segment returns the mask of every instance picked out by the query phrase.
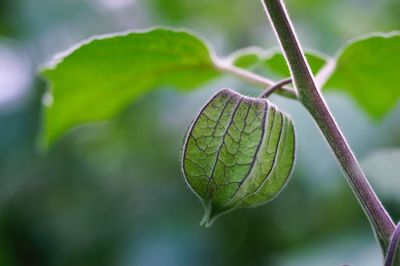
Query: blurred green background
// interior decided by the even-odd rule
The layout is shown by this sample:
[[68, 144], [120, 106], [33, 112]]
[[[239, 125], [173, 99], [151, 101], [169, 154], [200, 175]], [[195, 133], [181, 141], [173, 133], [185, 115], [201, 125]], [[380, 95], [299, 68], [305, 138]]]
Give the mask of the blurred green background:
[[[221, 218], [209, 230], [199, 227], [203, 208], [185, 183], [180, 168], [181, 145], [187, 126], [201, 105], [219, 88], [231, 87], [249, 95], [257, 95], [257, 90], [230, 78], [215, 82], [191, 93], [181, 94], [165, 88], [143, 97], [113, 121], [88, 125], [72, 130], [45, 154], [37, 151], [37, 139], [41, 125], [41, 98], [46, 84], [36, 76], [37, 69], [55, 54], [92, 35], [163, 25], [192, 29], [208, 39], [219, 55], [226, 56], [237, 49], [253, 45], [269, 48], [277, 44], [264, 15], [260, 1], [220, 0], [0, 0], [0, 265], [68, 265], [81, 266], [96, 265], [137, 266], [231, 265], [316, 266], [349, 264], [364, 266], [381, 265], [381, 255], [368, 224], [327, 147], [310, 118], [298, 103], [275, 96], [271, 97], [274, 102], [293, 116], [297, 128], [298, 146], [296, 169], [286, 189], [270, 204], [254, 209], [236, 211]], [[304, 46], [332, 55], [349, 39], [373, 31], [389, 31], [400, 29], [400, 0], [336, 0], [288, 0], [287, 5]], [[399, 153], [395, 149], [400, 147], [400, 109], [398, 105], [383, 121], [373, 122], [344, 94], [327, 93], [328, 101], [354, 150], [362, 161], [371, 181], [390, 212], [397, 221], [400, 216], [400, 200]], [[390, 150], [390, 161], [384, 158]]]

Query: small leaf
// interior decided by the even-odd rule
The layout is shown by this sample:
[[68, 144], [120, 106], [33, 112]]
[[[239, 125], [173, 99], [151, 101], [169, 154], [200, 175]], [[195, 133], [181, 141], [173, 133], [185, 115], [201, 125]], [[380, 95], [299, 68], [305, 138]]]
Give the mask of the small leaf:
[[[255, 68], [261, 68], [262, 71], [266, 73], [269, 78], [271, 76], [277, 79], [281, 79], [286, 78], [290, 76], [290, 72], [284, 57], [282, 53], [278, 51], [266, 51], [256, 47], [249, 47], [241, 50], [231, 55], [232, 61], [235, 66], [248, 69]], [[327, 60], [324, 56], [312, 51], [307, 51], [305, 55], [308, 61], [309, 65], [315, 75], [322, 69], [322, 67], [326, 64]]]
[[215, 69], [208, 48], [203, 41], [188, 32], [163, 29], [154, 29], [146, 32], [132, 32], [124, 34], [96, 38], [86, 42], [59, 58], [55, 66], [43, 70], [42, 74], [49, 81], [51, 96], [46, 107], [42, 139], [45, 144], [50, 144], [63, 133], [72, 127], [82, 123], [109, 119], [131, 104], [136, 99], [145, 93], [162, 86], [169, 86], [183, 90], [190, 90], [214, 78], [219, 74]]
[[338, 58], [336, 67], [325, 87], [331, 89], [343, 91], [352, 96], [357, 103], [370, 115], [374, 118], [381, 118], [394, 107], [400, 98], [400, 84], [399, 80], [400, 60], [400, 35], [396, 33], [371, 36], [357, 40], [349, 44], [343, 49]]
[[264, 57], [265, 51], [260, 48], [256, 47], [249, 47], [240, 50], [232, 54], [230, 57], [231, 60], [233, 65], [244, 69], [250, 69], [260, 64], [264, 61]]
[[[282, 53], [278, 52], [268, 58], [265, 62], [265, 67], [267, 72], [277, 76], [278, 79], [290, 77], [290, 72], [285, 59]], [[313, 52], [305, 52], [305, 56], [311, 69], [313, 74], [316, 75], [319, 71], [323, 67], [327, 60], [323, 56]]]
[[215, 95], [204, 107], [194, 121], [190, 128], [185, 142], [182, 163], [184, 174], [189, 185], [193, 190], [203, 201], [206, 211], [203, 222], [206, 226], [210, 225], [217, 216], [234, 208], [256, 206], [264, 203], [270, 200], [278, 194], [287, 182], [294, 164], [295, 148], [295, 140], [294, 129], [291, 119], [280, 111], [265, 99], [245, 97], [229, 89], [225, 89]]

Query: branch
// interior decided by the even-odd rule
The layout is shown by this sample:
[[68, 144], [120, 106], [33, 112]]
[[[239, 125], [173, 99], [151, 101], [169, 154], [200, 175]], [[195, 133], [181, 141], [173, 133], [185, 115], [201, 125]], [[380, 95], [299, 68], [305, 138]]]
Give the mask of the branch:
[[283, 50], [287, 62], [289, 66], [294, 83], [298, 93], [300, 102], [304, 105], [314, 119], [335, 155], [365, 213], [369, 219], [383, 250], [387, 251], [391, 236], [395, 228], [393, 221], [386, 211], [373, 190], [359, 165], [357, 160], [339, 128], [326, 103], [316, 86], [311, 72], [298, 41], [285, 8], [281, 0], [263, 0], [268, 15]]
[[[230, 74], [248, 82], [251, 84], [265, 88], [267, 88], [272, 87], [275, 83], [275, 82], [271, 80], [258, 75], [252, 72], [236, 67], [232, 65], [221, 63], [215, 63], [216, 68], [221, 71]], [[277, 92], [278, 93], [282, 96], [292, 99], [298, 99], [297, 94], [295, 90], [290, 88], [285, 87], [281, 87]]]
[[260, 98], [267, 98], [276, 91], [277, 91], [283, 87], [285, 85], [292, 83], [292, 79], [290, 77], [289, 79], [285, 79], [277, 83], [271, 87], [267, 89], [263, 92], [261, 94], [259, 97]]

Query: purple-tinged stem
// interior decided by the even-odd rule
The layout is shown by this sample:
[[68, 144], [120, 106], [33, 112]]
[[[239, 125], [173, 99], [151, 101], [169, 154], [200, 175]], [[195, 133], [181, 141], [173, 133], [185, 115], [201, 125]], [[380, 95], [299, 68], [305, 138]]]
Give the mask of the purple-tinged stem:
[[380, 244], [385, 253], [387, 249], [393, 232], [395, 227], [393, 222], [373, 190], [360, 167], [358, 162], [351, 149], [345, 139], [329, 109], [318, 89], [298, 41], [285, 8], [281, 0], [263, 0], [269, 18], [278, 38], [290, 69], [294, 84], [301, 102], [309, 112], [314, 119], [335, 155], [365, 213], [369, 219]]
[[280, 89], [284, 86], [289, 84], [292, 83], [292, 79], [290, 78], [281, 81], [275, 84], [271, 87], [267, 89], [263, 92], [260, 94], [259, 98], [267, 98], [276, 91]]
[[[400, 223], [399, 223], [396, 228], [392, 236], [388, 251], [386, 257], [384, 266], [395, 266], [396, 260], [396, 259], [400, 259], [399, 258], [395, 256], [399, 256], [399, 254], [397, 254], [399, 250], [400, 244]], [[397, 263], [399, 262], [398, 260]]]

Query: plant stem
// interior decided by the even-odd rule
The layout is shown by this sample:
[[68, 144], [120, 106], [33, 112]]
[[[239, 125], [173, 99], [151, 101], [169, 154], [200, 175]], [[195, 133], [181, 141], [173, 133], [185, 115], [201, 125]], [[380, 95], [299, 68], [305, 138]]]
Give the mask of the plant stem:
[[396, 265], [393, 263], [398, 262], [396, 263], [400, 262], [395, 260], [399, 258], [395, 256], [399, 254], [396, 254], [398, 251], [400, 243], [400, 223], [399, 223], [396, 228], [392, 236], [388, 251], [386, 257], [384, 266], [392, 266]]
[[342, 168], [352, 188], [364, 211], [369, 219], [384, 252], [387, 250], [391, 236], [395, 228], [394, 224], [391, 218], [388, 214], [373, 190], [360, 167], [358, 162], [340, 130], [325, 101], [315, 84], [314, 79], [307, 63], [292, 26], [285, 8], [281, 0], [263, 0], [270, 20], [281, 45], [293, 79], [300, 101], [309, 112], [314, 119], [330, 146]]
[[[273, 86], [276, 82], [246, 70], [236, 67], [232, 65], [219, 63], [215, 63], [216, 68], [219, 70], [237, 77], [250, 83], [256, 86], [260, 86], [266, 88]], [[295, 90], [290, 88], [285, 87], [281, 87], [277, 92], [281, 95], [291, 99], [297, 99], [297, 94]]]
[[292, 83], [292, 79], [291, 78], [280, 81], [260, 94], [259, 98], [267, 98], [276, 91], [277, 91], [283, 87], [285, 85]]

